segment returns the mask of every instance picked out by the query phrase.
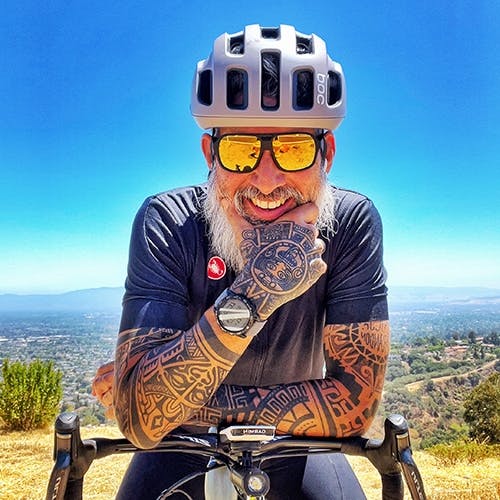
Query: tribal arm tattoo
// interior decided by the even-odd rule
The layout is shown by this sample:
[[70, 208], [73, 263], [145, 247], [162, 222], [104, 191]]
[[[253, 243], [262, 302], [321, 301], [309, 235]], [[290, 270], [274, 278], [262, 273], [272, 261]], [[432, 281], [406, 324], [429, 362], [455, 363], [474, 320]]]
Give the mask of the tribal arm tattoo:
[[[257, 388], [222, 385], [224, 379], [252, 340], [229, 335], [218, 327], [213, 310], [209, 309], [195, 326], [186, 331], [157, 328], [143, 328], [124, 331], [119, 336], [116, 351], [114, 389], [115, 412], [120, 429], [127, 438], [141, 448], [152, 448], [166, 435], [181, 424], [235, 422], [273, 423], [279, 432], [308, 435], [343, 436], [363, 433], [373, 418], [381, 395], [388, 348], [388, 325], [384, 322], [326, 326], [324, 335], [327, 375], [325, 379]], [[286, 221], [244, 230], [240, 249], [246, 264], [230, 288], [253, 301], [259, 320], [265, 320], [281, 305], [301, 295], [313, 285], [326, 270], [326, 264], [321, 258], [325, 244], [315, 237], [315, 231], [309, 226]]]
[[187, 331], [176, 331], [171, 329], [145, 328], [124, 331], [119, 334], [115, 359], [114, 400], [115, 413], [121, 431], [128, 439], [141, 448], [152, 448], [168, 433], [186, 421], [205, 405], [249, 344], [250, 339], [230, 336], [219, 331], [212, 311], [207, 311], [197, 324]]
[[202, 409], [192, 417], [191, 422], [201, 425], [217, 425], [221, 423], [245, 423], [275, 425], [279, 433], [297, 435], [345, 437], [364, 434], [370, 426], [381, 399], [389, 348], [389, 325], [387, 320], [343, 325], [327, 325], [324, 330], [324, 343], [327, 371], [325, 379], [276, 385], [262, 388], [230, 385], [221, 385], [214, 395]]
[[260, 320], [265, 320], [281, 305], [301, 295], [311, 287], [326, 270], [326, 263], [320, 258], [325, 248], [323, 241], [315, 237], [314, 230], [290, 221], [285, 221], [273, 224], [253, 227], [242, 232], [243, 239], [239, 249], [246, 264], [230, 288], [233, 292], [245, 295], [255, 304], [257, 314]]
[[[152, 448], [170, 431], [191, 419], [209, 400], [251, 341], [228, 335], [221, 330], [215, 319], [213, 311], [209, 310], [196, 325], [184, 332], [155, 328], [124, 331], [119, 335], [116, 352], [115, 368], [114, 403], [117, 420], [124, 435], [141, 448]], [[243, 231], [240, 249], [246, 265], [231, 287], [234, 292], [246, 295], [255, 305], [258, 318], [262, 321], [268, 318], [275, 309], [305, 292], [326, 271], [326, 265], [321, 258], [325, 243], [315, 237], [315, 231], [308, 225], [303, 226], [292, 222], [280, 222], [275, 224], [259, 226]]]

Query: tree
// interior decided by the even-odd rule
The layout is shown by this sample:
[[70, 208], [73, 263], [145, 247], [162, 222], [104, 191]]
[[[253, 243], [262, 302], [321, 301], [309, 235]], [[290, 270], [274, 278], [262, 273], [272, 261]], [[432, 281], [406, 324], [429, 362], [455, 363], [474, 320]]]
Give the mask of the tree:
[[28, 430], [45, 427], [54, 420], [57, 413], [59, 404], [62, 398], [62, 372], [54, 368], [53, 362], [36, 359], [30, 363], [16, 362], [10, 363], [9, 360], [4, 360], [2, 368], [2, 381], [0, 381], [0, 418], [7, 430]]
[[497, 332], [493, 332], [483, 338], [486, 343], [490, 343], [496, 346], [500, 345], [500, 337]]
[[433, 380], [431, 379], [429, 379], [426, 383], [425, 388], [425, 392], [428, 393], [433, 391], [435, 387], [435, 384]]
[[500, 443], [500, 373], [495, 373], [473, 389], [467, 397], [464, 403], [464, 419], [469, 425], [470, 429], [469, 433], [472, 438], [477, 440], [484, 441], [494, 444]]

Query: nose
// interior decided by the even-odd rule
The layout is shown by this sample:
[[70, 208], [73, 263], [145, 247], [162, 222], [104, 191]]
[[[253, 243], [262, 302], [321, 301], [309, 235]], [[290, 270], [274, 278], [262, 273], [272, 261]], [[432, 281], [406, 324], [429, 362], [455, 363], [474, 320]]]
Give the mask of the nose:
[[270, 194], [278, 187], [285, 185], [286, 181], [285, 173], [277, 167], [269, 151], [265, 151], [263, 154], [258, 166], [252, 173], [251, 183], [255, 187], [262, 193], [266, 195]]

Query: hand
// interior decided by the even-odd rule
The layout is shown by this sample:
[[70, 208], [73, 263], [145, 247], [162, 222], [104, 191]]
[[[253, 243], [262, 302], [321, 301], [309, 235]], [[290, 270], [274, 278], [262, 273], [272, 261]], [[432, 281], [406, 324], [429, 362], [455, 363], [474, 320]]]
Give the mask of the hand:
[[113, 403], [113, 392], [114, 370], [114, 361], [105, 364], [99, 367], [92, 382], [92, 395], [94, 395], [106, 409], [105, 416], [109, 419], [115, 419]]
[[314, 224], [318, 215], [318, 207], [311, 202], [297, 207], [273, 222], [265, 225], [253, 226], [241, 218], [231, 206], [226, 212], [237, 236], [241, 236], [240, 250], [246, 265], [230, 288], [233, 292], [242, 294], [252, 300], [256, 307], [259, 320], [265, 320], [279, 307], [304, 293], [326, 272], [327, 266], [321, 257], [325, 247], [323, 241], [318, 238], [318, 231]]
[[[312, 202], [309, 202], [298, 206], [282, 215], [280, 218], [268, 223], [263, 223], [262, 226], [270, 226], [278, 223], [282, 221], [287, 221], [308, 227], [314, 232], [316, 238], [319, 232], [315, 226], [319, 215], [319, 210], [316, 204]], [[238, 244], [242, 243], [244, 231], [260, 226], [251, 223], [238, 213], [233, 203], [228, 198], [222, 198], [220, 202], [236, 237]]]

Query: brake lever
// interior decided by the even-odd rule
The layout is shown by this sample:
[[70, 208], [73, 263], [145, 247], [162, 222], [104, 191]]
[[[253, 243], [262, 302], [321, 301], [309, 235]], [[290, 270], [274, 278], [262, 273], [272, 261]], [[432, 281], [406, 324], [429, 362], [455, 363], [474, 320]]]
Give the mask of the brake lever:
[[88, 441], [82, 442], [80, 432], [79, 418], [77, 414], [67, 412], [59, 415], [56, 420], [55, 424], [54, 443], [54, 456], [55, 464], [49, 481], [49, 485], [47, 491], [47, 500], [62, 500], [65, 498], [81, 498], [83, 483], [83, 478], [96, 455], [96, 445], [94, 441]]

